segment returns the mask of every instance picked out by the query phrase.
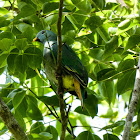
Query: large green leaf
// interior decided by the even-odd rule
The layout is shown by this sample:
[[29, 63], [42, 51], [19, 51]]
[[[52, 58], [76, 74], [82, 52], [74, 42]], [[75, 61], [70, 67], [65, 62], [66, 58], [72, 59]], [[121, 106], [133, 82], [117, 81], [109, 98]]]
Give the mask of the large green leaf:
[[118, 71], [120, 71], [118, 72], [125, 71], [123, 72], [128, 71], [134, 68], [134, 65], [135, 63], [133, 59], [125, 59], [127, 60], [123, 60], [119, 63], [118, 67]]
[[[76, 140], [97, 140], [93, 137], [95, 136], [89, 131], [83, 131], [85, 132], [81, 132], [76, 138]], [[100, 140], [99, 138], [98, 140]]]
[[0, 54], [0, 68], [4, 67], [5, 65], [6, 67], [7, 62], [7, 58], [9, 54], [7, 51], [4, 51], [4, 52]]
[[[0, 17], [0, 22], [1, 20], [0, 25], [0, 27], [4, 27], [9, 25], [10, 23], [9, 19], [8, 21], [6, 17]], [[1, 9], [0, 8], [0, 10], [1, 10]], [[0, 14], [1, 14], [1, 13], [0, 12]]]
[[95, 8], [98, 8], [103, 9], [103, 8], [105, 4], [105, 0], [92, 0], [94, 3]]
[[112, 55], [112, 54], [114, 51], [118, 46], [118, 37], [117, 36], [113, 36], [111, 39], [111, 40], [108, 41], [105, 46], [105, 49], [103, 57], [106, 58], [111, 55]]
[[0, 40], [4, 39], [2, 38], [7, 38], [12, 40], [14, 42], [15, 41], [15, 37], [14, 37], [13, 33], [6, 31], [5, 32], [1, 32], [0, 35]]
[[123, 120], [119, 121], [118, 121], [112, 124], [106, 126], [101, 129], [102, 130], [112, 129], [119, 126], [123, 127], [125, 123], [125, 121]]
[[104, 140], [119, 140], [119, 138], [115, 135], [107, 133], [108, 134], [104, 134], [103, 136]]
[[9, 12], [6, 8], [0, 7], [0, 15], [5, 15]]
[[91, 6], [90, 2], [87, 0], [82, 1], [84, 0], [72, 0], [73, 4], [78, 8], [83, 11], [87, 14], [90, 12], [92, 7]]
[[58, 9], [59, 9], [59, 3], [57, 2], [48, 2], [44, 3], [42, 10], [43, 10], [43, 13], [50, 13], [50, 12], [55, 10]]
[[30, 133], [37, 133], [38, 134], [45, 130], [44, 124], [41, 122], [37, 122], [35, 123], [31, 126]]
[[48, 105], [55, 106], [59, 106], [59, 100], [57, 95], [55, 95], [50, 97], [44, 96], [39, 96], [39, 99], [43, 102]]
[[25, 17], [30, 16], [34, 14], [35, 14], [36, 10], [31, 4], [26, 4], [24, 3], [24, 6], [23, 4], [22, 2], [21, 6], [22, 4], [23, 6], [22, 7], [19, 14], [18, 14], [16, 18], [15, 16], [16, 21], [17, 19], [23, 17], [21, 18]]
[[[17, 26], [20, 31], [22, 32], [22, 36], [23, 38], [27, 38], [28, 41], [32, 42], [33, 38], [33, 32], [34, 34], [33, 29], [33, 27], [31, 25], [23, 23], [19, 23], [21, 24], [17, 24], [19, 25]], [[21, 37], [18, 38], [21, 39]]]
[[95, 29], [101, 25], [102, 25], [102, 21], [100, 17], [95, 15], [92, 16], [85, 21], [85, 23], [87, 26], [88, 27], [93, 31], [95, 31]]
[[110, 104], [112, 103], [110, 102], [114, 102], [116, 96], [114, 86], [114, 82], [112, 81], [107, 81], [103, 82], [99, 82], [98, 84], [99, 92], [100, 92], [102, 96], [104, 96], [106, 101]]
[[14, 116], [15, 118], [18, 122], [22, 129], [25, 131], [26, 127], [26, 125], [22, 116], [19, 111], [15, 110]]
[[89, 94], [85, 100], [84, 99], [84, 104], [86, 109], [91, 117], [92, 117], [93, 119], [94, 115], [95, 117], [98, 111], [98, 105], [97, 107], [98, 103], [98, 100], [96, 96], [92, 94], [90, 94], [90, 96]]
[[14, 108], [15, 109], [20, 105], [26, 94], [26, 91], [22, 90], [24, 91], [17, 92], [14, 96], [13, 100], [12, 100]]
[[25, 71], [26, 71], [28, 63], [28, 59], [26, 55], [18, 55], [15, 59], [15, 66], [16, 70], [22, 73], [23, 75]]
[[24, 49], [27, 45], [27, 39], [25, 38], [21, 39], [17, 39], [15, 42], [15, 46], [20, 50], [24, 50]]
[[52, 134], [51, 134], [47, 132], [42, 132], [38, 134], [40, 135], [39, 136], [44, 140], [49, 140], [53, 138]]
[[42, 120], [43, 119], [42, 114], [38, 107], [37, 102], [37, 100], [32, 96], [26, 96], [27, 104], [28, 102], [28, 107], [27, 112], [26, 112], [29, 117], [34, 120]]
[[10, 49], [11, 43], [12, 45], [12, 40], [7, 38], [2, 38], [4, 39], [0, 40], [0, 49], [3, 51], [9, 51]]
[[133, 89], [135, 77], [136, 71], [135, 69], [131, 70], [125, 72], [118, 78], [117, 87], [118, 94], [122, 94], [129, 90], [132, 90]]
[[36, 68], [40, 68], [41, 67], [41, 63], [43, 58], [42, 55], [42, 51], [41, 53], [40, 49], [34, 47], [31, 47], [27, 48], [24, 52], [28, 60], [27, 59], [29, 67], [35, 70]]
[[80, 114], [81, 114], [85, 115], [90, 116], [88, 112], [85, 108], [84, 106], [83, 110], [81, 106], [78, 106], [74, 111]]
[[112, 68], [107, 68], [109, 69], [104, 69], [98, 72], [97, 75], [97, 80], [100, 81], [107, 79], [116, 79], [117, 77], [116, 73], [117, 75], [117, 71], [116, 70]]
[[54, 127], [50, 125], [46, 128], [46, 130], [45, 131], [50, 133], [51, 135], [52, 133], [53, 138], [49, 139], [52, 140], [57, 140], [58, 138], [58, 133], [55, 127]]
[[140, 35], [134, 35], [130, 36], [126, 45], [125, 50], [126, 52], [128, 49], [132, 49], [133, 48], [140, 43]]
[[8, 69], [9, 70], [13, 73], [14, 73], [15, 69], [15, 60], [18, 55], [19, 51], [16, 47], [15, 49], [11, 50], [10, 54], [7, 59]]

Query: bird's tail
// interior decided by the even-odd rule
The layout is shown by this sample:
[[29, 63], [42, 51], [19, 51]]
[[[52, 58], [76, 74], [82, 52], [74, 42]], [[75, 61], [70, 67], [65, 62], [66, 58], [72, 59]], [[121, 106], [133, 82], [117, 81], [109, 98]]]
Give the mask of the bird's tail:
[[83, 108], [84, 104], [85, 94], [86, 96], [85, 91], [85, 89], [81, 86], [78, 80], [74, 79], [74, 81], [75, 91], [79, 99], [80, 99], [82, 108]]

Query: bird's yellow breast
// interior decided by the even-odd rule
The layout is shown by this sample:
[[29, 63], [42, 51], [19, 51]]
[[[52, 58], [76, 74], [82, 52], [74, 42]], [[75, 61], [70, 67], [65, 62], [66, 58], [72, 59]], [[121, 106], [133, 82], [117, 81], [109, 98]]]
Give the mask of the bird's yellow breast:
[[70, 75], [65, 75], [63, 76], [62, 77], [63, 83], [63, 87], [68, 91], [75, 91], [74, 82], [74, 77]]

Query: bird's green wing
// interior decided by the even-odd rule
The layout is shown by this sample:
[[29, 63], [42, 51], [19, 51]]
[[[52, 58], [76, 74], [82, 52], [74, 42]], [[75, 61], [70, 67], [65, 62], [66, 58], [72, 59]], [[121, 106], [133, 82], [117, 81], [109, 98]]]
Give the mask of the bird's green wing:
[[[86, 70], [81, 61], [74, 51], [66, 44], [63, 44], [62, 49], [62, 65], [64, 70], [74, 76], [80, 83], [83, 87], [86, 87], [88, 82], [88, 74]], [[54, 45], [53, 43], [52, 50], [53, 54], [57, 60], [57, 51], [58, 47], [56, 43]]]

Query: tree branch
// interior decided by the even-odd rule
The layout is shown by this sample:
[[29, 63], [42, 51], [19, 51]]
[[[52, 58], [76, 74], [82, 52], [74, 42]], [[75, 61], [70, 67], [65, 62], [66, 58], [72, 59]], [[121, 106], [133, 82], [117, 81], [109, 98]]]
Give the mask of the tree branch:
[[60, 107], [61, 121], [62, 124], [61, 129], [61, 133], [60, 140], [64, 140], [65, 138], [65, 134], [67, 126], [68, 118], [66, 114], [65, 105], [65, 103], [63, 97], [63, 88], [62, 73], [61, 61], [62, 59], [62, 47], [61, 32], [61, 28], [62, 12], [63, 4], [63, 0], [60, 0], [59, 7], [59, 12], [57, 24], [57, 28], [58, 44], [57, 60], [57, 68], [56, 72], [58, 80], [58, 87], [57, 91], [59, 96], [59, 103]]
[[16, 120], [8, 107], [0, 97], [0, 116], [6, 126], [12, 134], [16, 140], [28, 140], [28, 138], [18, 123], [17, 120]]
[[129, 106], [128, 115], [127, 115], [125, 124], [124, 131], [122, 138], [122, 140], [129, 140], [130, 132], [131, 130], [132, 120], [134, 116], [134, 114], [136, 110], [137, 105], [139, 100], [140, 94], [140, 53], [139, 55], [139, 59], [136, 73], [135, 82], [133, 91], [131, 101]]

